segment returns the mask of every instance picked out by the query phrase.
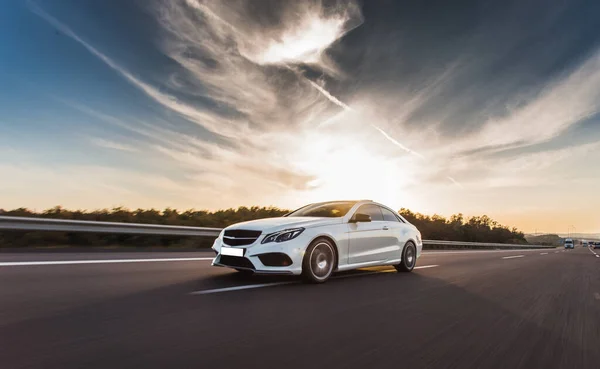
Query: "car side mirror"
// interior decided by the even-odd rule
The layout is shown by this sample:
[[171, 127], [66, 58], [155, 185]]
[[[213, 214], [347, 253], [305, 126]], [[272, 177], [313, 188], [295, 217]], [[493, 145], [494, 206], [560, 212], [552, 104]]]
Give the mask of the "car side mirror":
[[356, 213], [351, 220], [352, 223], [365, 222], [370, 222], [372, 221], [370, 215], [361, 213]]

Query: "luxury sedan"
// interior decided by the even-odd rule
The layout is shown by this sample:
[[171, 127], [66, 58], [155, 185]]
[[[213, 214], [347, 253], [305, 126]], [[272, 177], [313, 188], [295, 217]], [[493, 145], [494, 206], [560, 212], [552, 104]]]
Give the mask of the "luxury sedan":
[[305, 281], [315, 283], [325, 282], [335, 272], [371, 266], [393, 265], [400, 272], [411, 272], [422, 252], [421, 235], [417, 228], [397, 213], [386, 206], [367, 200], [362, 201], [338, 201], [310, 204], [281, 217], [255, 220], [232, 225], [224, 229], [215, 241], [212, 247], [216, 254], [211, 265], [232, 268], [244, 273], [301, 275]]

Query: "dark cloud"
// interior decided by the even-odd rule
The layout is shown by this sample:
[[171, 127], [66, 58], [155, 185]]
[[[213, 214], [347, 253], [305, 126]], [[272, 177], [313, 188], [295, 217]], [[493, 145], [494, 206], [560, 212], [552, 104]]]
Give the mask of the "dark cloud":
[[597, 49], [600, 38], [595, 30], [600, 26], [600, 3], [587, 1], [504, 1], [500, 2], [486, 1], [367, 1], [363, 3], [364, 24], [346, 36], [328, 52], [352, 78], [341, 82], [334, 88], [337, 94], [351, 100], [352, 95], [376, 92], [390, 96], [381, 106], [391, 111], [409, 97], [417, 94], [438, 78], [445, 80], [427, 96], [427, 101], [408, 117], [406, 124], [418, 127], [431, 123], [443, 123], [436, 128], [451, 137], [476, 129], [490, 117], [500, 117], [509, 113], [508, 108], [518, 107], [534, 97], [550, 81], [563, 75], [586, 58]]

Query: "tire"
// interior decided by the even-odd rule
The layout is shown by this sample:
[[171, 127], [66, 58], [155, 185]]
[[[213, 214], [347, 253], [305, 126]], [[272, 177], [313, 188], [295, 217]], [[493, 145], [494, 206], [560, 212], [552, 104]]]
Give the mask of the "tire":
[[394, 266], [398, 272], [411, 272], [414, 268], [416, 264], [417, 257], [416, 246], [412, 241], [408, 241], [405, 245], [402, 252], [401, 262]]
[[332, 274], [335, 265], [336, 255], [335, 246], [328, 240], [324, 238], [318, 238], [311, 243], [306, 250], [302, 264], [302, 276], [304, 281], [308, 283], [323, 283], [327, 281]]

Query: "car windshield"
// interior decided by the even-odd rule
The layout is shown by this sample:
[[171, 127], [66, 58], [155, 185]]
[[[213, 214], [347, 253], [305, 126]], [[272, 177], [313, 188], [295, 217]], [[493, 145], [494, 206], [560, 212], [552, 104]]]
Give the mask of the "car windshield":
[[292, 212], [287, 215], [289, 217], [342, 217], [347, 214], [350, 209], [357, 203], [355, 202], [331, 202], [329, 203], [320, 203], [308, 205]]

